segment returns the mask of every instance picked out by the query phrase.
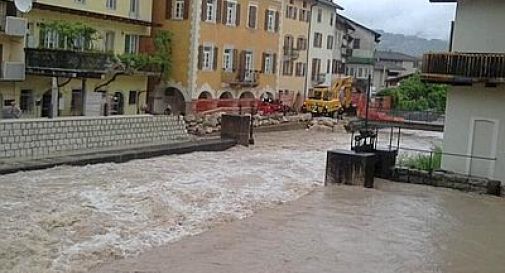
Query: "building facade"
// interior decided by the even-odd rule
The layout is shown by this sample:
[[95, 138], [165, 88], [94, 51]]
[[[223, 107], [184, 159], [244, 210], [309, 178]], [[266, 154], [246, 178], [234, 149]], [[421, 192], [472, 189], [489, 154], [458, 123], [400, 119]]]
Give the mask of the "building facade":
[[283, 1], [283, 14], [281, 40], [282, 49], [279, 55], [283, 57], [280, 62], [281, 66], [279, 70], [279, 91], [291, 97], [295, 98], [293, 104], [298, 109], [305, 93], [306, 83], [309, 42], [309, 29], [311, 17], [311, 8], [315, 2], [307, 0], [293, 0], [291, 1]]
[[[331, 86], [333, 77], [333, 65], [337, 69], [334, 59], [338, 53], [339, 44], [336, 37], [337, 31], [337, 10], [342, 10], [343, 8], [331, 1], [325, 0], [320, 0], [311, 6], [311, 17], [309, 41], [308, 66], [306, 87], [306, 92], [317, 86]], [[307, 97], [307, 92], [304, 97]]]
[[420, 60], [416, 57], [398, 52], [388, 51], [376, 51], [376, 58], [373, 87], [377, 92], [389, 86], [393, 86], [403, 79], [419, 71], [419, 64]]
[[348, 18], [345, 18], [352, 27], [351, 36], [349, 41], [350, 55], [347, 59], [346, 66], [346, 74], [355, 78], [360, 82], [366, 82], [370, 76], [373, 84], [374, 69], [376, 60], [375, 59], [376, 49], [381, 37], [379, 33]]
[[37, 117], [60, 116], [137, 114], [145, 103], [147, 76], [140, 74], [115, 75], [114, 65], [117, 61], [117, 55], [138, 53], [140, 37], [150, 37], [152, 1], [127, 0], [105, 1], [70, 1], [38, 0], [30, 12], [22, 15], [18, 12], [28, 23], [25, 40], [25, 49], [26, 77], [23, 81], [5, 84], [1, 90], [4, 101], [16, 101], [23, 113], [23, 117]]
[[173, 112], [184, 113], [193, 111], [199, 100], [220, 99], [258, 99], [265, 96], [274, 97], [278, 88], [278, 66], [279, 60], [282, 1], [278, 0], [252, 1], [233, 1], [211, 0], [194, 1], [174, 0], [163, 1], [154, 0], [156, 7], [153, 11], [155, 30], [167, 30], [173, 33], [174, 46], [173, 72], [170, 80], [166, 83], [149, 84], [152, 89], [149, 99], [153, 112], [158, 113], [169, 107]]
[[[498, 29], [505, 23], [505, 5], [504, 1], [482, 0], [467, 0], [451, 1], [434, 0], [430, 2], [457, 2], [457, 10], [453, 36], [453, 52], [426, 54], [423, 59], [422, 78], [428, 82], [445, 83], [450, 85], [448, 97], [443, 148], [444, 152], [455, 155], [445, 155], [442, 160], [442, 168], [449, 171], [505, 181], [505, 109], [502, 104], [505, 100], [505, 87], [503, 79], [505, 75], [505, 38]], [[458, 65], [453, 65], [457, 61]]]

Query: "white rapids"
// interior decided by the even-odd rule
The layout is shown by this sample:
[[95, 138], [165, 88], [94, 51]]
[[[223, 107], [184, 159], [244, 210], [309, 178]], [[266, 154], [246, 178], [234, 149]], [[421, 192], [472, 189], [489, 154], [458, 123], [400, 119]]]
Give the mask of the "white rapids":
[[[47, 170], [0, 176], [0, 272], [23, 273], [87, 272], [90, 268], [110, 260], [138, 254], [145, 250], [203, 232], [217, 225], [249, 216], [259, 209], [294, 200], [323, 185], [326, 150], [333, 148], [349, 149], [350, 136], [344, 133], [318, 133], [303, 131], [287, 132], [261, 134], [256, 137], [257, 146], [251, 148], [237, 147], [224, 152], [214, 153], [206, 152], [139, 160], [121, 164], [104, 164], [81, 167], [59, 167]], [[403, 138], [403, 146], [428, 149], [441, 142], [442, 134], [414, 133]]]

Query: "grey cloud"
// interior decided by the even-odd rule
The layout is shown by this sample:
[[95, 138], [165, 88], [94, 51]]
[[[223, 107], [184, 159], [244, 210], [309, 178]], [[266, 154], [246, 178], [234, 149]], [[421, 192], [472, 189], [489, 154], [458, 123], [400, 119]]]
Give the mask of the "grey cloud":
[[341, 13], [365, 25], [374, 29], [382, 29], [389, 32], [421, 36], [427, 38], [435, 38], [447, 40], [450, 32], [450, 22], [454, 19], [455, 9], [455, 4], [438, 4], [430, 3], [429, 0], [370, 0], [366, 1], [358, 0], [337, 0], [336, 2], [345, 8]]

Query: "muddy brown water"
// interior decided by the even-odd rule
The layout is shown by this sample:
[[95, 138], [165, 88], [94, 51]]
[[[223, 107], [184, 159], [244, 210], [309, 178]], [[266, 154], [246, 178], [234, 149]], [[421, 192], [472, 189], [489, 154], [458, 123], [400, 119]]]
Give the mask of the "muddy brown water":
[[[103, 164], [81, 167], [59, 167], [53, 169], [0, 176], [0, 273], [41, 273], [86, 272], [102, 264], [110, 265], [109, 269], [135, 272], [112, 262], [125, 258], [131, 258], [148, 250], [164, 253], [176, 246], [198, 239], [193, 235], [212, 236], [214, 228], [232, 222], [230, 229], [244, 219], [263, 209], [293, 201], [315, 190], [315, 194], [308, 197], [322, 198], [329, 194], [322, 189], [326, 152], [330, 148], [349, 148], [350, 136], [343, 133], [318, 133], [303, 131], [292, 131], [257, 135], [255, 148], [238, 147], [221, 153], [198, 153], [138, 160], [121, 164]], [[392, 191], [367, 191], [344, 188], [336, 191], [330, 200], [339, 200], [336, 206], [344, 205], [344, 210], [337, 210], [328, 202], [326, 212], [322, 207], [315, 210], [325, 219], [327, 215], [350, 225], [333, 228], [334, 240], [355, 241], [361, 234], [338, 235], [343, 231], [373, 227], [373, 232], [389, 231], [380, 236], [394, 236], [392, 241], [379, 241], [388, 246], [389, 260], [383, 260], [384, 272], [394, 267], [386, 267], [396, 258], [422, 259], [427, 265], [438, 265], [431, 257], [454, 252], [458, 262], [474, 257], [474, 249], [478, 249], [481, 261], [489, 257], [489, 266], [497, 264], [495, 257], [501, 253], [501, 242], [494, 229], [503, 226], [502, 214], [503, 203], [484, 197], [423, 187], [410, 189], [408, 185], [395, 185]], [[243, 237], [239, 233], [229, 238], [236, 241], [250, 241], [252, 246], [274, 238], [262, 232], [290, 227], [266, 221], [263, 226], [253, 226]], [[401, 145], [414, 148], [430, 148], [441, 143], [441, 134], [406, 132]], [[466, 229], [458, 244], [441, 244], [448, 251], [425, 254], [437, 248], [428, 248], [430, 235], [434, 238], [433, 243], [442, 242], [446, 235], [433, 232], [423, 220], [449, 234], [468, 227], [479, 227], [475, 231]], [[301, 247], [315, 240], [309, 232], [303, 240], [302, 228], [298, 233], [296, 227], [303, 224], [305, 217], [298, 223], [283, 220], [294, 226], [289, 231], [301, 238], [283, 250], [284, 256], [301, 255], [306, 252]], [[164, 260], [150, 261], [154, 269], [163, 272], [181, 272], [190, 262], [175, 254], [172, 267], [162, 267]], [[211, 243], [219, 244], [226, 232], [219, 235], [218, 228], [215, 239], [200, 242], [204, 250], [192, 249], [201, 253], [202, 266], [209, 266], [204, 262], [215, 257]], [[350, 261], [346, 257], [373, 253], [363, 242], [354, 246], [349, 241], [338, 261]], [[268, 253], [272, 257], [266, 265], [284, 272], [296, 272], [296, 264], [283, 270], [272, 266], [282, 260], [266, 248], [251, 250], [255, 253]], [[253, 257], [245, 265], [250, 264], [249, 270], [236, 272], [270, 272], [257, 267], [259, 256]], [[313, 214], [309, 204], [307, 208], [291, 212], [293, 216], [308, 217]], [[223, 273], [236, 267], [226, 267], [230, 252], [221, 256]], [[492, 256], [484, 256], [478, 247], [488, 245]], [[414, 255], [400, 247], [403, 243], [421, 253]], [[333, 238], [319, 231], [323, 239], [312, 243], [318, 245]], [[440, 217], [432, 218], [418, 212], [424, 209]], [[344, 270], [348, 267], [328, 263], [328, 267]], [[372, 256], [378, 260], [369, 264], [378, 266], [384, 256]], [[363, 194], [371, 195], [366, 203], [357, 202], [363, 198]], [[246, 247], [242, 250], [230, 247], [230, 251], [248, 253]], [[475, 226], [471, 225], [475, 219], [488, 219]], [[304, 199], [290, 204], [302, 206], [308, 199]], [[422, 228], [414, 231], [409, 229], [415, 222]], [[136, 270], [142, 273], [146, 265], [139, 263]], [[280, 212], [272, 212], [271, 218], [282, 218]], [[275, 236], [289, 241], [293, 239], [279, 233]], [[305, 218], [313, 223], [308, 226], [317, 224], [316, 218]], [[380, 213], [370, 222], [368, 216]], [[410, 224], [403, 224], [400, 220], [408, 220]], [[461, 200], [467, 200], [466, 206], [461, 204]], [[472, 268], [469, 261], [465, 268]], [[180, 257], [180, 265], [174, 262]], [[329, 228], [334, 223], [326, 222]], [[380, 205], [384, 202], [393, 206]], [[394, 216], [399, 212], [402, 217]]]
[[128, 272], [145, 273], [204, 273], [208, 272], [231, 273], [241, 272], [262, 273], [266, 272], [301, 273], [326, 272], [386, 273], [401, 272], [423, 273], [442, 272], [467, 273], [472, 272], [503, 273], [505, 268], [505, 237], [503, 233], [505, 224], [505, 202], [499, 198], [462, 193], [452, 190], [379, 181], [376, 189], [370, 190], [355, 187], [337, 186], [320, 189], [296, 201], [272, 209], [264, 210], [248, 219], [219, 227], [211, 231], [162, 248], [155, 249], [135, 258], [110, 263], [92, 272], [97, 273], [124, 273]]

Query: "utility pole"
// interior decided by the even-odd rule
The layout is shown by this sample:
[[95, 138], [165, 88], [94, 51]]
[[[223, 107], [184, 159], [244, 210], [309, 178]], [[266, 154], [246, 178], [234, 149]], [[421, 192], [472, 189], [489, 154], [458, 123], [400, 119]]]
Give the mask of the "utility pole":
[[59, 90], [57, 77], [53, 77], [52, 80], [51, 102], [51, 113], [50, 117], [53, 118], [58, 117], [58, 112], [59, 104], [58, 106], [59, 98]]
[[371, 76], [369, 73], [368, 78], [368, 83], [366, 95], [366, 108], [365, 125], [365, 130], [367, 130], [368, 132], [369, 126], [368, 128], [369, 114], [369, 106], [370, 102], [371, 84]]

